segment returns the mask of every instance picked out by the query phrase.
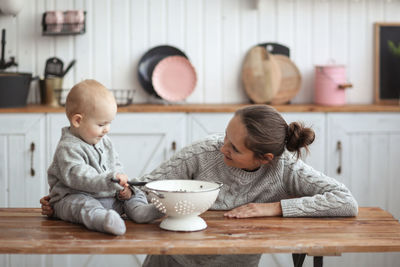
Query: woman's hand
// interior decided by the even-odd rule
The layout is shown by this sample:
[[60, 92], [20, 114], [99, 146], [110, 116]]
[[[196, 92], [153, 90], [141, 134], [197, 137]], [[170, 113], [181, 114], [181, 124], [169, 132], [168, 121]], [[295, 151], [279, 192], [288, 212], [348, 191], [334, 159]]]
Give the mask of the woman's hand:
[[47, 217], [52, 217], [54, 213], [54, 211], [51, 206], [49, 202], [50, 198], [51, 197], [47, 195], [47, 196], [42, 197], [40, 200], [41, 207], [42, 211], [41, 214], [44, 215], [49, 216]]
[[125, 186], [123, 190], [120, 190], [118, 194], [118, 198], [121, 200], [127, 200], [131, 198], [133, 193], [132, 192], [131, 188], [129, 186]]
[[225, 213], [224, 216], [231, 218], [241, 218], [260, 217], [281, 216], [282, 214], [282, 210], [280, 202], [276, 202], [272, 203], [250, 203], [233, 209]]

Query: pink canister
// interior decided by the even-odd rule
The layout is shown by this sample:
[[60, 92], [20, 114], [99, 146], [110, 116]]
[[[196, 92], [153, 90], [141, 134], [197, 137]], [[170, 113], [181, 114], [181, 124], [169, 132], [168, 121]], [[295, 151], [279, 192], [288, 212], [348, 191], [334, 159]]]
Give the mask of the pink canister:
[[346, 103], [345, 94], [345, 89], [353, 86], [347, 82], [345, 66], [343, 65], [332, 65], [319, 65], [315, 67], [315, 84], [314, 101], [316, 104], [323, 105], [334, 106], [343, 105]]

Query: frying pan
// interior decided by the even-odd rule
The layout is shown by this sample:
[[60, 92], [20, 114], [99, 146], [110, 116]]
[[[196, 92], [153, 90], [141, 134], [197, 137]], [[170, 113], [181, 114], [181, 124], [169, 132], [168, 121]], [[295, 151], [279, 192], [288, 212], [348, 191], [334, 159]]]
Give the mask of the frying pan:
[[262, 43], [257, 45], [263, 47], [270, 53], [273, 54], [277, 54], [284, 55], [288, 57], [290, 57], [290, 49], [287, 47], [278, 43], [275, 43], [270, 42], [266, 43]]
[[166, 57], [171, 56], [178, 55], [187, 58], [187, 57], [182, 51], [177, 48], [171, 46], [165, 45], [157, 46], [149, 50], [143, 55], [139, 61], [138, 68], [138, 75], [139, 81], [142, 87], [150, 94], [160, 98], [154, 89], [152, 82], [152, 76], [154, 69], [159, 62]]
[[153, 71], [152, 82], [154, 89], [159, 96], [168, 101], [181, 101], [188, 97], [193, 91], [196, 85], [197, 80], [196, 71], [187, 58], [180, 56], [168, 56], [160, 61], [156, 66]]

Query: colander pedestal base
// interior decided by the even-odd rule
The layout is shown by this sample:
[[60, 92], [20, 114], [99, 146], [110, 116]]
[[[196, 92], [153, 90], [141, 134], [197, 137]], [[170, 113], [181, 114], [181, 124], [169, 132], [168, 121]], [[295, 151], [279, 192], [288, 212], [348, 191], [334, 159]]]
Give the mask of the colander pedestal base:
[[160, 224], [160, 228], [167, 230], [174, 231], [199, 231], [204, 229], [208, 227], [206, 223], [202, 218], [196, 215], [187, 215], [189, 216], [185, 216], [173, 217], [169, 216], [163, 220]]

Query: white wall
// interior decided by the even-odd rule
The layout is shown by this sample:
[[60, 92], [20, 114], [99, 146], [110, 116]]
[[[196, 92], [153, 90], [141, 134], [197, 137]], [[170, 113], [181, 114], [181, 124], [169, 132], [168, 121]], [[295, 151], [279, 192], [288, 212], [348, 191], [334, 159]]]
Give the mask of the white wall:
[[[198, 73], [198, 83], [194, 93], [185, 101], [189, 103], [239, 103], [248, 102], [240, 81], [240, 68], [246, 52], [254, 45], [261, 42], [279, 42], [291, 47], [291, 55], [303, 75], [302, 89], [292, 102], [297, 103], [311, 103], [313, 98], [313, 73], [315, 64], [326, 64], [330, 60], [346, 65], [348, 69], [348, 79], [355, 87], [347, 91], [347, 103], [373, 103], [373, 22], [380, 21], [400, 22], [400, 0], [260, 0], [256, 9], [257, 0], [56, 0], [25, 0], [24, 10], [16, 17], [0, 16], [0, 28], [7, 28], [7, 58], [14, 55], [19, 65], [19, 71], [32, 72], [37, 75], [43, 75], [45, 60], [51, 56], [56, 56], [67, 62], [76, 57], [78, 65], [67, 75], [64, 84], [67, 89], [83, 78], [95, 78], [110, 88], [117, 89], [136, 88], [135, 102], [147, 102], [151, 100], [146, 92], [141, 88], [137, 78], [137, 65], [140, 57], [151, 47], [162, 44], [170, 44], [183, 50], [190, 58]], [[83, 9], [87, 11], [87, 31], [84, 35], [57, 37], [41, 36], [41, 18], [44, 11], [54, 10]]]

